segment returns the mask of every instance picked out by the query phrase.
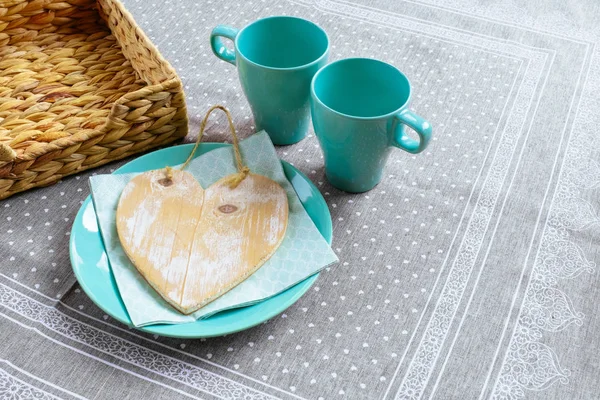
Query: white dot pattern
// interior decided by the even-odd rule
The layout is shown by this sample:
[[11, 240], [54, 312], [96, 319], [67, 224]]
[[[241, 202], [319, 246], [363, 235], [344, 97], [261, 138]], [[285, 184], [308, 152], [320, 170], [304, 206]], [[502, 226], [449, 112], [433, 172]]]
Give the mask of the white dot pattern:
[[[322, 155], [313, 131], [298, 145], [278, 148], [279, 155], [305, 173], [321, 191], [329, 206], [334, 226], [333, 248], [340, 258], [340, 264], [324, 272], [310, 291], [285, 313], [245, 333], [195, 342], [148, 336], [147, 337], [218, 364], [262, 382], [271, 383], [284, 391], [308, 398], [335, 397], [362, 398], [384, 393], [438, 276], [481, 169], [492, 144], [514, 80], [518, 78], [521, 61], [464, 45], [460, 45], [398, 29], [388, 29], [336, 15], [316, 14], [314, 9], [297, 2], [254, 0], [250, 2], [180, 1], [158, 8], [150, 4], [159, 1], [130, 0], [125, 2], [140, 25], [178, 72], [185, 86], [191, 135], [187, 140], [193, 140], [203, 115], [210, 105], [223, 104], [231, 110], [241, 138], [254, 133], [253, 116], [240, 88], [236, 68], [213, 56], [208, 38], [213, 26], [225, 23], [239, 28], [258, 18], [274, 14], [288, 14], [318, 21], [331, 37], [331, 60], [347, 57], [373, 57], [394, 64], [410, 78], [413, 88], [411, 109], [429, 119], [435, 134], [429, 149], [416, 157], [396, 149], [392, 152], [381, 184], [368, 193], [349, 195], [330, 186], [324, 175]], [[69, 230], [76, 211], [89, 192], [86, 181], [91, 172], [69, 178], [51, 188], [29, 191], [0, 203], [1, 226], [0, 247], [8, 257], [1, 270], [13, 280], [54, 298], [62, 298], [71, 307], [105, 321], [112, 321], [76, 287], [69, 292], [74, 280], [68, 259]], [[211, 116], [204, 141], [229, 141], [222, 116]], [[109, 173], [119, 165], [114, 164], [92, 172]]]

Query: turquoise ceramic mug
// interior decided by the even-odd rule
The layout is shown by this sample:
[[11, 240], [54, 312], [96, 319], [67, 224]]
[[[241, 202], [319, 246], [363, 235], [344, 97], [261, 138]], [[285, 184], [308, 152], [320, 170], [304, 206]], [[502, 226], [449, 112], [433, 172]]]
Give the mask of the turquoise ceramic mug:
[[[314, 75], [327, 61], [329, 42], [326, 33], [314, 23], [300, 18], [284, 16], [276, 16], [255, 21], [241, 30], [221, 25], [214, 28], [211, 34], [211, 46], [215, 55], [225, 61], [237, 66], [240, 81], [253, 113], [257, 131], [266, 130], [274, 144], [285, 145], [296, 143], [305, 137], [310, 123], [310, 83]], [[229, 50], [225, 45], [223, 37], [234, 41], [234, 50]]]
[[[326, 176], [332, 185], [347, 192], [364, 192], [371, 189], [380, 182], [384, 167], [393, 146], [414, 154], [423, 151], [427, 146], [431, 137], [431, 125], [425, 120], [408, 109], [411, 92], [410, 84], [406, 76], [393, 66], [378, 60], [362, 58], [352, 58], [334, 62], [324, 67], [314, 76], [311, 86], [311, 106], [313, 125], [324, 155]], [[418, 136], [418, 141], [407, 135], [405, 126], [412, 128]]]

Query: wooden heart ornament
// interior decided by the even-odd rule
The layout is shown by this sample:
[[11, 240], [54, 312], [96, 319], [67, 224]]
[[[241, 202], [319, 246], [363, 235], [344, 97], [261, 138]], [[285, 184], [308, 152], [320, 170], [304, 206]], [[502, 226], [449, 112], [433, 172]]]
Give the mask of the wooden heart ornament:
[[273, 255], [283, 240], [288, 223], [288, 204], [286, 192], [279, 184], [264, 176], [251, 173], [242, 164], [235, 136], [234, 145], [240, 173], [225, 177], [204, 190], [191, 174], [178, 170], [155, 170], [138, 175], [129, 182], [121, 194], [116, 215], [118, 236], [125, 252], [133, 264], [150, 285], [170, 304], [184, 314], [190, 314], [233, 288], [253, 273]]
[[235, 189], [231, 188], [226, 177], [204, 190], [190, 173], [175, 170], [172, 178], [166, 179], [163, 171], [152, 171], [137, 176], [128, 183], [121, 196], [117, 211], [117, 230], [122, 245], [128, 257], [148, 283], [170, 304], [185, 315], [191, 313], [223, 294], [244, 280], [274, 254], [284, 238], [288, 219], [288, 205], [286, 192], [275, 182], [261, 175], [249, 174]]

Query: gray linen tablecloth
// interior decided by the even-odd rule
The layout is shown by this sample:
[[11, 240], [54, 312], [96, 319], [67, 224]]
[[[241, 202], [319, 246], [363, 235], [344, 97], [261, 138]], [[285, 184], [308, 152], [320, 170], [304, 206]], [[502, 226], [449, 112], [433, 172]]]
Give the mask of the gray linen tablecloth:
[[[376, 57], [396, 65], [408, 75], [414, 87], [413, 108], [432, 122], [435, 137], [426, 152], [416, 156], [394, 150], [381, 184], [369, 193], [352, 196], [333, 189], [324, 178], [322, 154], [313, 135], [296, 145], [277, 149], [280, 156], [300, 169], [320, 188], [331, 210], [334, 229], [333, 247], [341, 259], [340, 265], [322, 274], [313, 288], [285, 313], [262, 325], [238, 334], [208, 340], [178, 340], [144, 334], [115, 322], [92, 303], [77, 286], [68, 257], [69, 230], [81, 201], [89, 194], [87, 179], [91, 173], [108, 173], [123, 163], [117, 163], [69, 178], [52, 187], [29, 191], [0, 202], [0, 399], [94, 398], [111, 399], [235, 398], [514, 399], [600, 399], [600, 319], [596, 300], [600, 297], [596, 264], [600, 259], [600, 50], [600, 4], [596, 0], [524, 2], [509, 0], [310, 0], [194, 1], [126, 0], [126, 6], [178, 71], [185, 85], [193, 134], [209, 105], [219, 103], [230, 107], [243, 138], [254, 133], [252, 118], [233, 67], [213, 57], [207, 40], [211, 29], [219, 23], [240, 27], [260, 17], [276, 14], [296, 15], [313, 20], [326, 29], [331, 39], [331, 59], [355, 56]], [[224, 120], [212, 118], [205, 141], [226, 140]]]

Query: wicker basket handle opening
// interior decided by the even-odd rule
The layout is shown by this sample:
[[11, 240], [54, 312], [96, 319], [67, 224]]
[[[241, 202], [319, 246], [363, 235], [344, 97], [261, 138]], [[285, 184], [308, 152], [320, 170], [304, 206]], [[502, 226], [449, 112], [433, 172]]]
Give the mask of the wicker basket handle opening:
[[[166, 61], [147, 36], [135, 22], [134, 18], [125, 8], [119, 0], [97, 0], [98, 8], [102, 17], [105, 21], [120, 45], [125, 56], [131, 63], [133, 68], [148, 86], [127, 94], [116, 101], [112, 108], [106, 123], [99, 131], [105, 131], [116, 128], [134, 125], [142, 122], [144, 115], [140, 116], [137, 121], [130, 116], [138, 110], [128, 106], [129, 103], [142, 99], [149, 99], [159, 104], [163, 103], [168, 107], [179, 110], [178, 119], [181, 123], [176, 127], [179, 136], [184, 136], [187, 132], [187, 119], [185, 103], [181, 81], [172, 66]], [[152, 129], [160, 129], [163, 127], [153, 124]], [[166, 102], [159, 97], [168, 95]]]
[[133, 67], [140, 77], [149, 85], [155, 85], [164, 83], [173, 78], [178, 79], [177, 74], [170, 64], [166, 61], [146, 35], [135, 22], [133, 17], [125, 8], [119, 0], [105, 1], [107, 0], [97, 0], [98, 8], [101, 15], [117, 40], [120, 45], [125, 56], [131, 63]]

